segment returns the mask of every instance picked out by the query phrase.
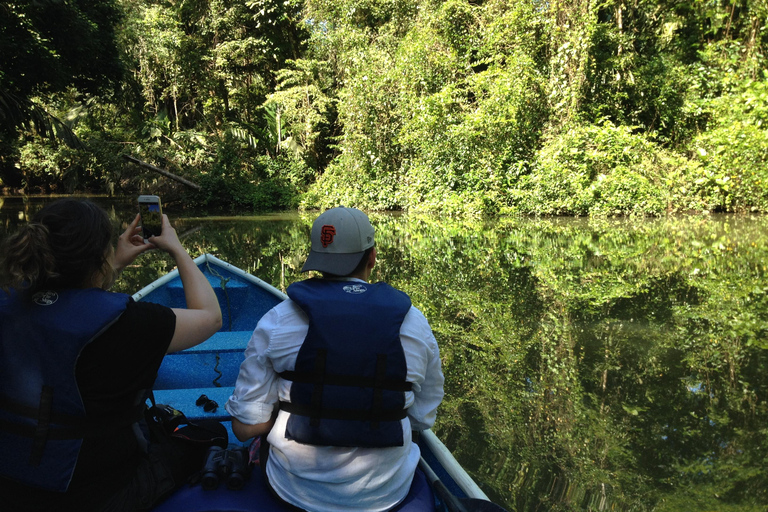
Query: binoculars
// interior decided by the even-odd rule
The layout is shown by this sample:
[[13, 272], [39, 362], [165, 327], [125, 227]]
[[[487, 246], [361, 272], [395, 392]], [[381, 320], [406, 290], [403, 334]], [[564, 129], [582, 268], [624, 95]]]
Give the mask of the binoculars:
[[206, 490], [211, 490], [216, 489], [219, 485], [221, 480], [224, 480], [228, 489], [235, 490], [243, 489], [250, 472], [249, 457], [247, 449], [243, 447], [237, 448], [223, 449], [217, 446], [211, 446], [208, 451], [202, 473], [201, 486]]

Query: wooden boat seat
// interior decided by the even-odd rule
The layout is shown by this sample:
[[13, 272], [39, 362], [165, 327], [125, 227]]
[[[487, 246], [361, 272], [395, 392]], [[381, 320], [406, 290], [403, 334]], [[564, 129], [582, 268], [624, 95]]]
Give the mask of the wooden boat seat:
[[174, 357], [183, 356], [195, 353], [201, 354], [204, 353], [230, 352], [237, 352], [242, 354], [251, 336], [252, 331], [219, 331], [203, 343], [180, 352], [169, 354], [165, 357]]

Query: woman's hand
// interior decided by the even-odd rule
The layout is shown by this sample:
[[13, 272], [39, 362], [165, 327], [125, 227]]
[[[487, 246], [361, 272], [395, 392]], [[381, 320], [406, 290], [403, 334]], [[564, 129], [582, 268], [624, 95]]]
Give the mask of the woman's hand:
[[160, 236], [153, 236], [149, 238], [149, 244], [167, 252], [174, 258], [181, 252], [186, 253], [186, 251], [179, 240], [176, 231], [171, 224], [166, 214], [162, 214], [162, 228]]
[[137, 214], [135, 218], [122, 234], [119, 236], [114, 256], [113, 267], [117, 272], [121, 272], [124, 268], [130, 264], [142, 253], [153, 248], [153, 245], [144, 243], [141, 233], [141, 229], [138, 225], [140, 221], [140, 215]]

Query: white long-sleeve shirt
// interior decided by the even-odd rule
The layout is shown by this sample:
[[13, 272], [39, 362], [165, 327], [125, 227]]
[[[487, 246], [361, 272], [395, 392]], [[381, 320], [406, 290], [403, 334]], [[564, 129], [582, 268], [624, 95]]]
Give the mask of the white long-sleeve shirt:
[[[284, 437], [288, 413], [280, 411], [268, 438], [271, 447], [267, 467], [267, 475], [275, 491], [287, 502], [313, 512], [362, 511], [385, 511], [403, 500], [408, 493], [420, 453], [417, 445], [411, 442], [411, 431], [430, 428], [434, 424], [437, 408], [443, 397], [443, 378], [438, 346], [427, 320], [417, 308], [411, 306], [401, 326], [400, 337], [406, 359], [407, 373], [406, 380], [412, 383], [412, 391], [405, 392], [405, 406], [409, 414], [402, 421], [404, 446], [381, 448], [360, 448], [315, 446], [295, 442]], [[242, 423], [253, 425], [268, 421], [278, 400], [290, 401], [291, 382], [278, 377], [278, 373], [294, 369], [298, 353], [308, 331], [308, 319], [298, 305], [288, 299], [267, 312], [258, 324], [249, 342], [233, 394], [226, 404], [227, 411]]]

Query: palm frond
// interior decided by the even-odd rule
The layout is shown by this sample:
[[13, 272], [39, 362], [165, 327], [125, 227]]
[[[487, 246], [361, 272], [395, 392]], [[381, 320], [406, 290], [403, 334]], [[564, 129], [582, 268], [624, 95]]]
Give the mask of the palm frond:
[[227, 130], [228, 133], [233, 137], [245, 143], [253, 149], [259, 149], [259, 143], [264, 134], [262, 129], [255, 125], [241, 121], [237, 123], [231, 123]]
[[73, 131], [65, 122], [54, 116], [28, 98], [17, 96], [0, 87], [0, 125], [5, 133], [12, 133], [21, 128], [27, 129], [40, 136], [52, 140], [59, 140], [73, 149], [84, 149], [84, 145]]

